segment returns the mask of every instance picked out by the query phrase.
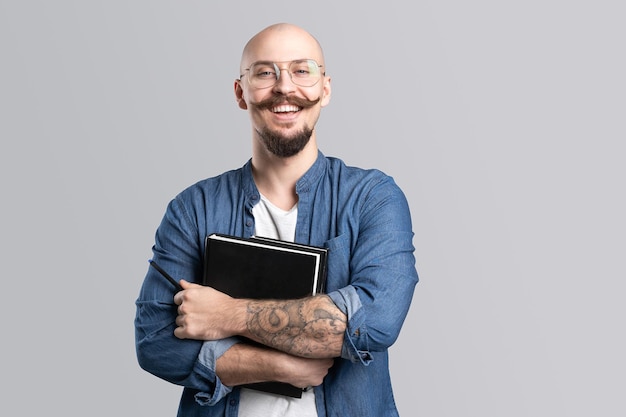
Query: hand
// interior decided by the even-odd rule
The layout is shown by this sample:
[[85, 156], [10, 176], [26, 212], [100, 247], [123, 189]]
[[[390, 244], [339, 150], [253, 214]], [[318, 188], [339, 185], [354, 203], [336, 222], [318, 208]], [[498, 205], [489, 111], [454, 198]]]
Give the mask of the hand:
[[222, 339], [237, 334], [237, 330], [241, 325], [242, 314], [237, 314], [237, 300], [221, 292], [209, 287], [191, 283], [181, 279], [180, 283], [183, 289], [174, 296], [174, 301], [178, 306], [178, 315], [176, 319], [177, 327], [174, 331], [174, 335], [181, 339], [212, 340]]
[[300, 388], [304, 388], [321, 385], [325, 376], [327, 375], [329, 369], [334, 363], [334, 359], [315, 359], [305, 358], [289, 355], [283, 362], [283, 367], [285, 374], [280, 380]]

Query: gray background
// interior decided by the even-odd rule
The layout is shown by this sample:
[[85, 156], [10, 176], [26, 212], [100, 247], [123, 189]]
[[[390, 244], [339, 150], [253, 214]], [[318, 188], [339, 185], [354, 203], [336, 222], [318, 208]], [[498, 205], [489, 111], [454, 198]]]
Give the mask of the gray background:
[[321, 150], [355, 165], [380, 168], [393, 176], [406, 193], [412, 207], [420, 282], [401, 337], [392, 348], [391, 365], [398, 406], [403, 416], [626, 416], [626, 338], [624, 327], [626, 200], [624, 193], [626, 82], [624, 3], [620, 1], [397, 1], [371, 2], [52, 1], [0, 1], [0, 140], [2, 304], [1, 415], [174, 416], [181, 390], [142, 371], [135, 361], [133, 333], [134, 302], [149, 260], [154, 233], [168, 201], [188, 184], [242, 165], [251, 154], [247, 114], [237, 108], [232, 92], [242, 46], [253, 33], [274, 22], [289, 21], [305, 27], [321, 40], [334, 88], [331, 103], [322, 113], [318, 135]]

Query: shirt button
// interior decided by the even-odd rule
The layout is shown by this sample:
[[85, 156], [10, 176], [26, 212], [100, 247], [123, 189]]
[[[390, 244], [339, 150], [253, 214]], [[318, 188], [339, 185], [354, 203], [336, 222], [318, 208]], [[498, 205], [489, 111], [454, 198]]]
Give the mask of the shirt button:
[[231, 406], [235, 406], [237, 402], [236, 400], [232, 399], [231, 399], [229, 403]]
[[252, 226], [252, 222], [251, 220], [247, 220], [246, 224], [249, 228], [250, 227]]

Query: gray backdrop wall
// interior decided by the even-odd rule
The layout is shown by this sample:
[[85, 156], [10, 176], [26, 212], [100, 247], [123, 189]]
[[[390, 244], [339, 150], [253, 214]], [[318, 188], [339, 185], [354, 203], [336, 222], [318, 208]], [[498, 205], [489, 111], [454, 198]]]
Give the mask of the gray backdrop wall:
[[148, 264], [154, 233], [168, 201], [190, 183], [242, 165], [251, 155], [247, 114], [237, 108], [232, 92], [242, 46], [250, 36], [271, 23], [286, 21], [302, 25], [321, 40], [334, 88], [331, 104], [323, 111], [318, 134], [321, 150], [355, 165], [380, 168], [395, 178], [411, 202], [420, 282], [401, 337], [392, 348], [391, 366], [398, 406], [403, 416], [625, 416], [626, 336], [624, 330], [626, 199], [624, 194], [626, 115], [625, 7], [623, 1], [493, 1], [275, 2], [0, 0], [0, 169], [1, 193], [2, 337], [0, 414], [7, 416], [59, 415], [72, 416], [174, 416], [181, 390], [142, 371], [135, 361], [133, 333], [134, 302]]

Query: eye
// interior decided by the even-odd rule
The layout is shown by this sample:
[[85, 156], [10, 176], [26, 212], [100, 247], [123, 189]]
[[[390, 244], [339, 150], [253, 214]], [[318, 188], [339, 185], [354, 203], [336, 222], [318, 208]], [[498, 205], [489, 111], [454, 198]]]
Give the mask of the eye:
[[259, 70], [255, 72], [255, 77], [260, 78], [276, 78], [276, 74], [274, 70], [272, 69], [262, 69], [264, 70]]
[[301, 60], [292, 62], [290, 67], [292, 76], [296, 78], [306, 79], [311, 78], [315, 78], [319, 74], [319, 70], [317, 65], [315, 61], [311, 60]]
[[294, 76], [301, 77], [308, 77], [311, 73], [311, 69], [308, 65], [304, 64], [300, 64], [295, 66], [292, 68], [292, 73]]
[[251, 72], [255, 78], [263, 79], [267, 79], [276, 78], [276, 71], [273, 65], [266, 63], [257, 63], [251, 68]]

